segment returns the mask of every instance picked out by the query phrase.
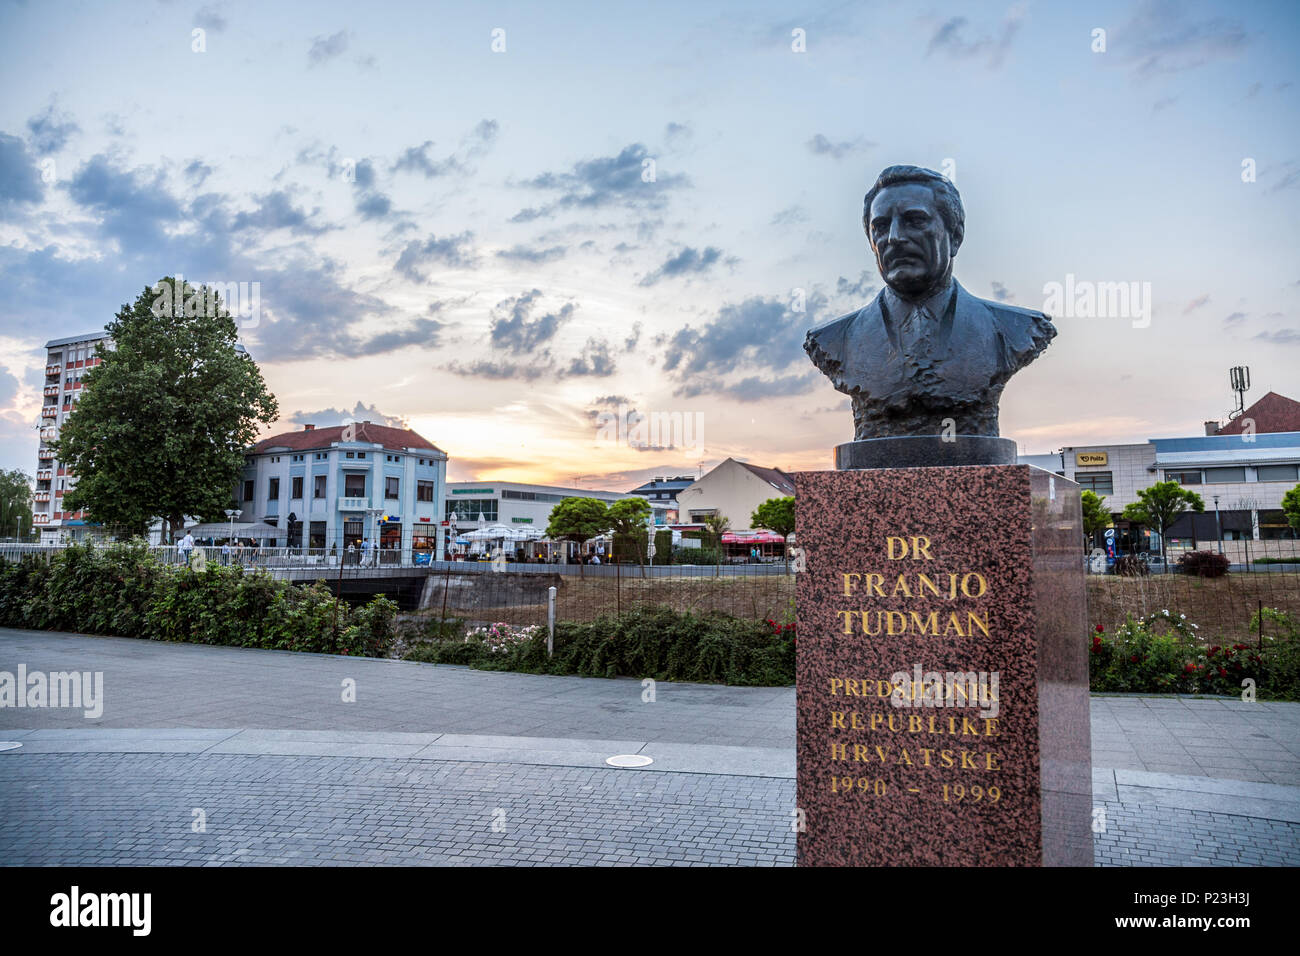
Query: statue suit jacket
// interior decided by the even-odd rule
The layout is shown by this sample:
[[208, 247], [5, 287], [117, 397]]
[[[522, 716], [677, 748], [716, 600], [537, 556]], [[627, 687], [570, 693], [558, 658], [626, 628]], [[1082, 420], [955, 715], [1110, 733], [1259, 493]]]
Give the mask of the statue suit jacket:
[[921, 433], [937, 433], [941, 427], [934, 416], [948, 413], [957, 419], [959, 433], [997, 435], [997, 402], [1003, 387], [1012, 374], [1035, 358], [1057, 332], [1046, 314], [973, 297], [954, 280], [946, 308], [930, 326], [911, 356], [903, 353], [896, 326], [905, 316], [890, 314], [884, 289], [868, 306], [808, 332], [804, 346], [814, 364], [830, 378], [836, 389], [852, 396], [859, 439], [883, 434], [917, 434], [916, 416], [927, 419]]

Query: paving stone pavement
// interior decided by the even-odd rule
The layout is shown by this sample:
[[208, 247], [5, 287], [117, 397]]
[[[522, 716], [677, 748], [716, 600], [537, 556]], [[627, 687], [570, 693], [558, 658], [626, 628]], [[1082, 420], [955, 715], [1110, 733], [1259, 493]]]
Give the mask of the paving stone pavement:
[[[17, 753], [0, 756], [0, 860], [9, 865], [559, 865], [788, 866], [794, 864], [794, 780], [784, 777], [640, 771], [450, 760], [188, 753]], [[1300, 866], [1300, 821], [1271, 820], [1229, 813], [1127, 802], [1103, 799], [1105, 831], [1094, 836], [1099, 866]], [[204, 832], [193, 832], [196, 807], [204, 812]], [[1119, 786], [1128, 799], [1138, 789]], [[1110, 796], [1103, 780], [1098, 794]]]

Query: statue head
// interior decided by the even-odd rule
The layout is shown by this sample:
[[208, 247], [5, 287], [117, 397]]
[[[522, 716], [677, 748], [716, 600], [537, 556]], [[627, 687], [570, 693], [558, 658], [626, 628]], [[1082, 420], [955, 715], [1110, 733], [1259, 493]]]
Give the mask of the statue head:
[[964, 211], [958, 191], [947, 178], [934, 171], [911, 165], [894, 165], [883, 170], [865, 197], [863, 223], [883, 279], [898, 295], [911, 300], [922, 300], [942, 289], [951, 279], [952, 263], [964, 236]]

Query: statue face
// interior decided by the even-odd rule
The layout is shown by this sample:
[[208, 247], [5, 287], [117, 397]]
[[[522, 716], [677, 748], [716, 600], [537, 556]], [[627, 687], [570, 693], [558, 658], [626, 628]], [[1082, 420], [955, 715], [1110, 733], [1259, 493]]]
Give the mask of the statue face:
[[894, 291], [909, 298], [920, 298], [941, 288], [951, 276], [952, 258], [956, 251], [930, 186], [918, 183], [904, 183], [882, 189], [872, 200], [869, 221], [869, 236], [881, 276]]

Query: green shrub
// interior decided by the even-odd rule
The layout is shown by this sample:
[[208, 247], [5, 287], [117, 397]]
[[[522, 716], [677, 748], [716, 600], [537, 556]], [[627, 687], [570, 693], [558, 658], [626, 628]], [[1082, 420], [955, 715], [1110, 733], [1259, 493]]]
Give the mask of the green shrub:
[[209, 563], [203, 571], [158, 563], [143, 540], [109, 546], [73, 545], [48, 558], [27, 555], [16, 563], [0, 559], [0, 622], [2, 626], [52, 629], [169, 641], [285, 649], [370, 656], [387, 656], [394, 644], [396, 605], [381, 596], [354, 610], [336, 600], [322, 584], [305, 587], [277, 580], [265, 573]]
[[515, 628], [503, 638], [495, 639], [477, 629], [463, 635], [416, 644], [406, 655], [407, 659], [549, 674], [573, 674], [592, 677], [629, 677], [756, 686], [776, 686], [793, 684], [795, 651], [793, 627], [769, 622], [746, 621], [719, 613], [698, 615], [657, 606], [641, 606], [619, 616], [608, 615], [586, 623], [561, 622], [556, 625], [553, 658], [546, 654], [546, 628]]

